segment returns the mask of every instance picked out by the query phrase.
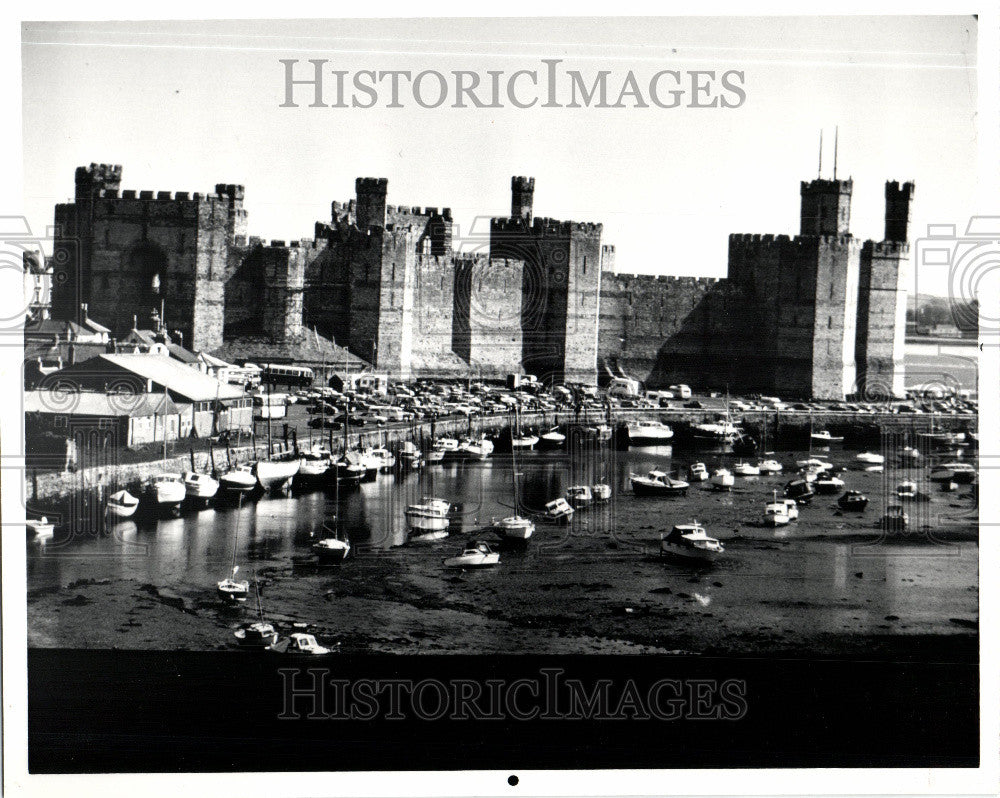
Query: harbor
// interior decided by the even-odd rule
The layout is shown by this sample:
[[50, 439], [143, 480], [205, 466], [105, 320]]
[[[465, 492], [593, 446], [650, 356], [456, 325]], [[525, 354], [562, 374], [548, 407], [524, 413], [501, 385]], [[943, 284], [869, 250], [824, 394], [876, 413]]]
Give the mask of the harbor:
[[[187, 510], [179, 518], [122, 520], [97, 534], [54, 539], [28, 548], [29, 646], [218, 650], [235, 649], [234, 633], [258, 613], [253, 600], [237, 607], [220, 601], [215, 588], [234, 558], [259, 589], [261, 613], [284, 634], [306, 630], [337, 651], [472, 653], [664, 653], [822, 655], [882, 654], [888, 656], [939, 645], [959, 656], [974, 654], [978, 619], [977, 495], [972, 485], [942, 487], [925, 479], [931, 469], [886, 465], [881, 471], [857, 459], [865, 450], [851, 444], [775, 450], [768, 455], [784, 465], [782, 474], [736, 477], [729, 491], [698, 482], [676, 499], [635, 496], [629, 477], [656, 469], [681, 475], [695, 462], [731, 469], [744, 460], [724, 447], [690, 448], [679, 444], [622, 448], [609, 443], [573, 451], [517, 453], [515, 478], [510, 453], [382, 474], [352, 490], [294, 490], [287, 496], [266, 495], [248, 503]], [[845, 487], [867, 495], [869, 506], [860, 513], [843, 511], [834, 495], [815, 495], [792, 524], [773, 528], [764, 521], [764, 506], [795, 477], [799, 463], [817, 457], [841, 468]], [[726, 555], [707, 567], [660, 558], [660, 539], [672, 526], [695, 521], [724, 543]], [[431, 543], [414, 544], [405, 511], [429, 496], [445, 497], [450, 506], [448, 535]], [[568, 524], [545, 520], [545, 505], [576, 483], [600, 481], [612, 488], [607, 502], [576, 510]], [[896, 483], [918, 473], [922, 495], [907, 502], [910, 524], [904, 533], [887, 534], [878, 524], [886, 507], [899, 501]], [[484, 570], [448, 569], [443, 562], [472, 540], [486, 540], [501, 553], [498, 567]], [[536, 520], [537, 531], [525, 545], [499, 539], [490, 525], [513, 511], [512, 479], [519, 485], [518, 513]], [[310, 550], [333, 520], [350, 537], [351, 555], [340, 564], [324, 564]]]

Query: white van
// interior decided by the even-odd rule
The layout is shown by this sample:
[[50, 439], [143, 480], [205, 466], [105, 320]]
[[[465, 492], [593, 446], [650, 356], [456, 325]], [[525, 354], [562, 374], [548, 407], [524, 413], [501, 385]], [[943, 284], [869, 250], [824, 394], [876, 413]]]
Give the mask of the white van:
[[685, 384], [677, 384], [669, 386], [669, 390], [681, 399], [690, 399], [692, 395], [692, 392], [689, 386]]

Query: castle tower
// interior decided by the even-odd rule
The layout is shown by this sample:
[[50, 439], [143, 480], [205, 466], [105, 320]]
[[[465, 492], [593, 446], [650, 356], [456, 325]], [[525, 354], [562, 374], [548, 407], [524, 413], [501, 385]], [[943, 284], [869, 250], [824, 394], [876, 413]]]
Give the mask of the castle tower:
[[77, 200], [93, 198], [102, 190], [116, 191], [120, 188], [122, 173], [122, 165], [92, 163], [88, 166], [78, 167], [75, 172], [75, 196]]
[[885, 197], [886, 201], [885, 216], [885, 228], [884, 241], [906, 241], [908, 237], [908, 228], [910, 217], [910, 206], [914, 193], [914, 182], [906, 182], [901, 185], [896, 181], [887, 181], [885, 185]]
[[853, 184], [853, 180], [831, 180], [818, 179], [801, 183], [801, 212], [800, 235], [805, 236], [849, 235], [850, 217], [850, 207]]
[[531, 223], [533, 212], [534, 177], [513, 176], [511, 180], [511, 219], [524, 219], [527, 224]]
[[372, 227], [385, 227], [386, 214], [387, 178], [356, 178], [356, 193], [357, 197], [356, 212], [357, 225], [362, 231]]
[[907, 239], [910, 205], [915, 192], [914, 184], [888, 181], [885, 186], [885, 240], [881, 242], [866, 242], [862, 253], [859, 288], [856, 357], [858, 372], [858, 391], [871, 398], [905, 395], [904, 359], [909, 250]]

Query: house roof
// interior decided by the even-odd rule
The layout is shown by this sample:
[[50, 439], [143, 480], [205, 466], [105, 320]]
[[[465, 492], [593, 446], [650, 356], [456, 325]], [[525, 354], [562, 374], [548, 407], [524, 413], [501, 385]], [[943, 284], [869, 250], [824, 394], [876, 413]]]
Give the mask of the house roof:
[[139, 353], [135, 354], [105, 354], [63, 370], [64, 374], [98, 372], [110, 365], [132, 373], [157, 385], [162, 386], [175, 395], [175, 399], [194, 402], [219, 399], [226, 400], [242, 398], [245, 392], [238, 387], [223, 383], [170, 357], [156, 354]]
[[69, 392], [46, 390], [24, 391], [24, 411], [57, 415], [71, 415], [109, 417], [120, 417], [125, 416], [146, 417], [164, 413], [173, 414], [180, 412], [181, 408], [168, 397], [158, 394], [109, 394], [102, 392]]
[[297, 339], [283, 342], [276, 342], [264, 336], [243, 335], [238, 338], [226, 341], [222, 346], [210, 353], [216, 357], [222, 358], [230, 362], [283, 363], [316, 366], [324, 364], [330, 367], [348, 368], [356, 371], [369, 366], [366, 362], [332, 341], [310, 330]]

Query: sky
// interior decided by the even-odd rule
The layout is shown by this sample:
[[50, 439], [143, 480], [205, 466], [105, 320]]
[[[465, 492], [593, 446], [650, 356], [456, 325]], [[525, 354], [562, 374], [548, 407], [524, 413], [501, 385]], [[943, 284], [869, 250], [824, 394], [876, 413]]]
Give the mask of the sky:
[[[615, 245], [618, 271], [725, 277], [728, 233], [798, 233], [799, 181], [817, 177], [820, 129], [824, 131], [823, 177], [832, 176], [834, 130], [838, 128], [837, 175], [854, 179], [851, 231], [859, 238], [882, 238], [885, 180], [916, 181], [910, 240], [932, 223], [955, 223], [961, 231], [974, 209], [976, 188], [976, 20], [971, 17], [908, 17], [834, 17], [598, 19], [431, 19], [90, 23], [24, 23], [22, 56], [26, 212], [35, 231], [52, 224], [53, 205], [72, 197], [74, 167], [96, 161], [123, 165], [123, 189], [211, 192], [217, 183], [243, 183], [250, 235], [285, 240], [312, 237], [314, 221], [329, 221], [331, 201], [351, 199], [357, 175], [389, 178], [389, 204], [451, 207], [465, 248], [479, 247], [477, 218], [508, 214], [510, 175], [535, 176], [535, 215], [604, 223], [604, 242]], [[641, 88], [660, 70], [740, 71], [746, 98], [738, 107], [682, 107], [612, 108], [486, 108], [420, 107], [404, 92], [404, 108], [385, 108], [389, 89], [382, 83], [376, 108], [310, 108], [311, 89], [295, 89], [298, 108], [286, 108], [282, 59], [298, 59], [302, 78], [311, 74], [307, 59], [326, 59], [324, 94], [333, 86], [333, 71], [395, 70], [479, 73], [526, 69], [544, 71], [541, 59], [561, 59], [560, 70], [578, 70], [589, 83], [604, 69], [614, 97], [630, 70]], [[947, 277], [921, 274], [921, 292], [946, 293]]]

